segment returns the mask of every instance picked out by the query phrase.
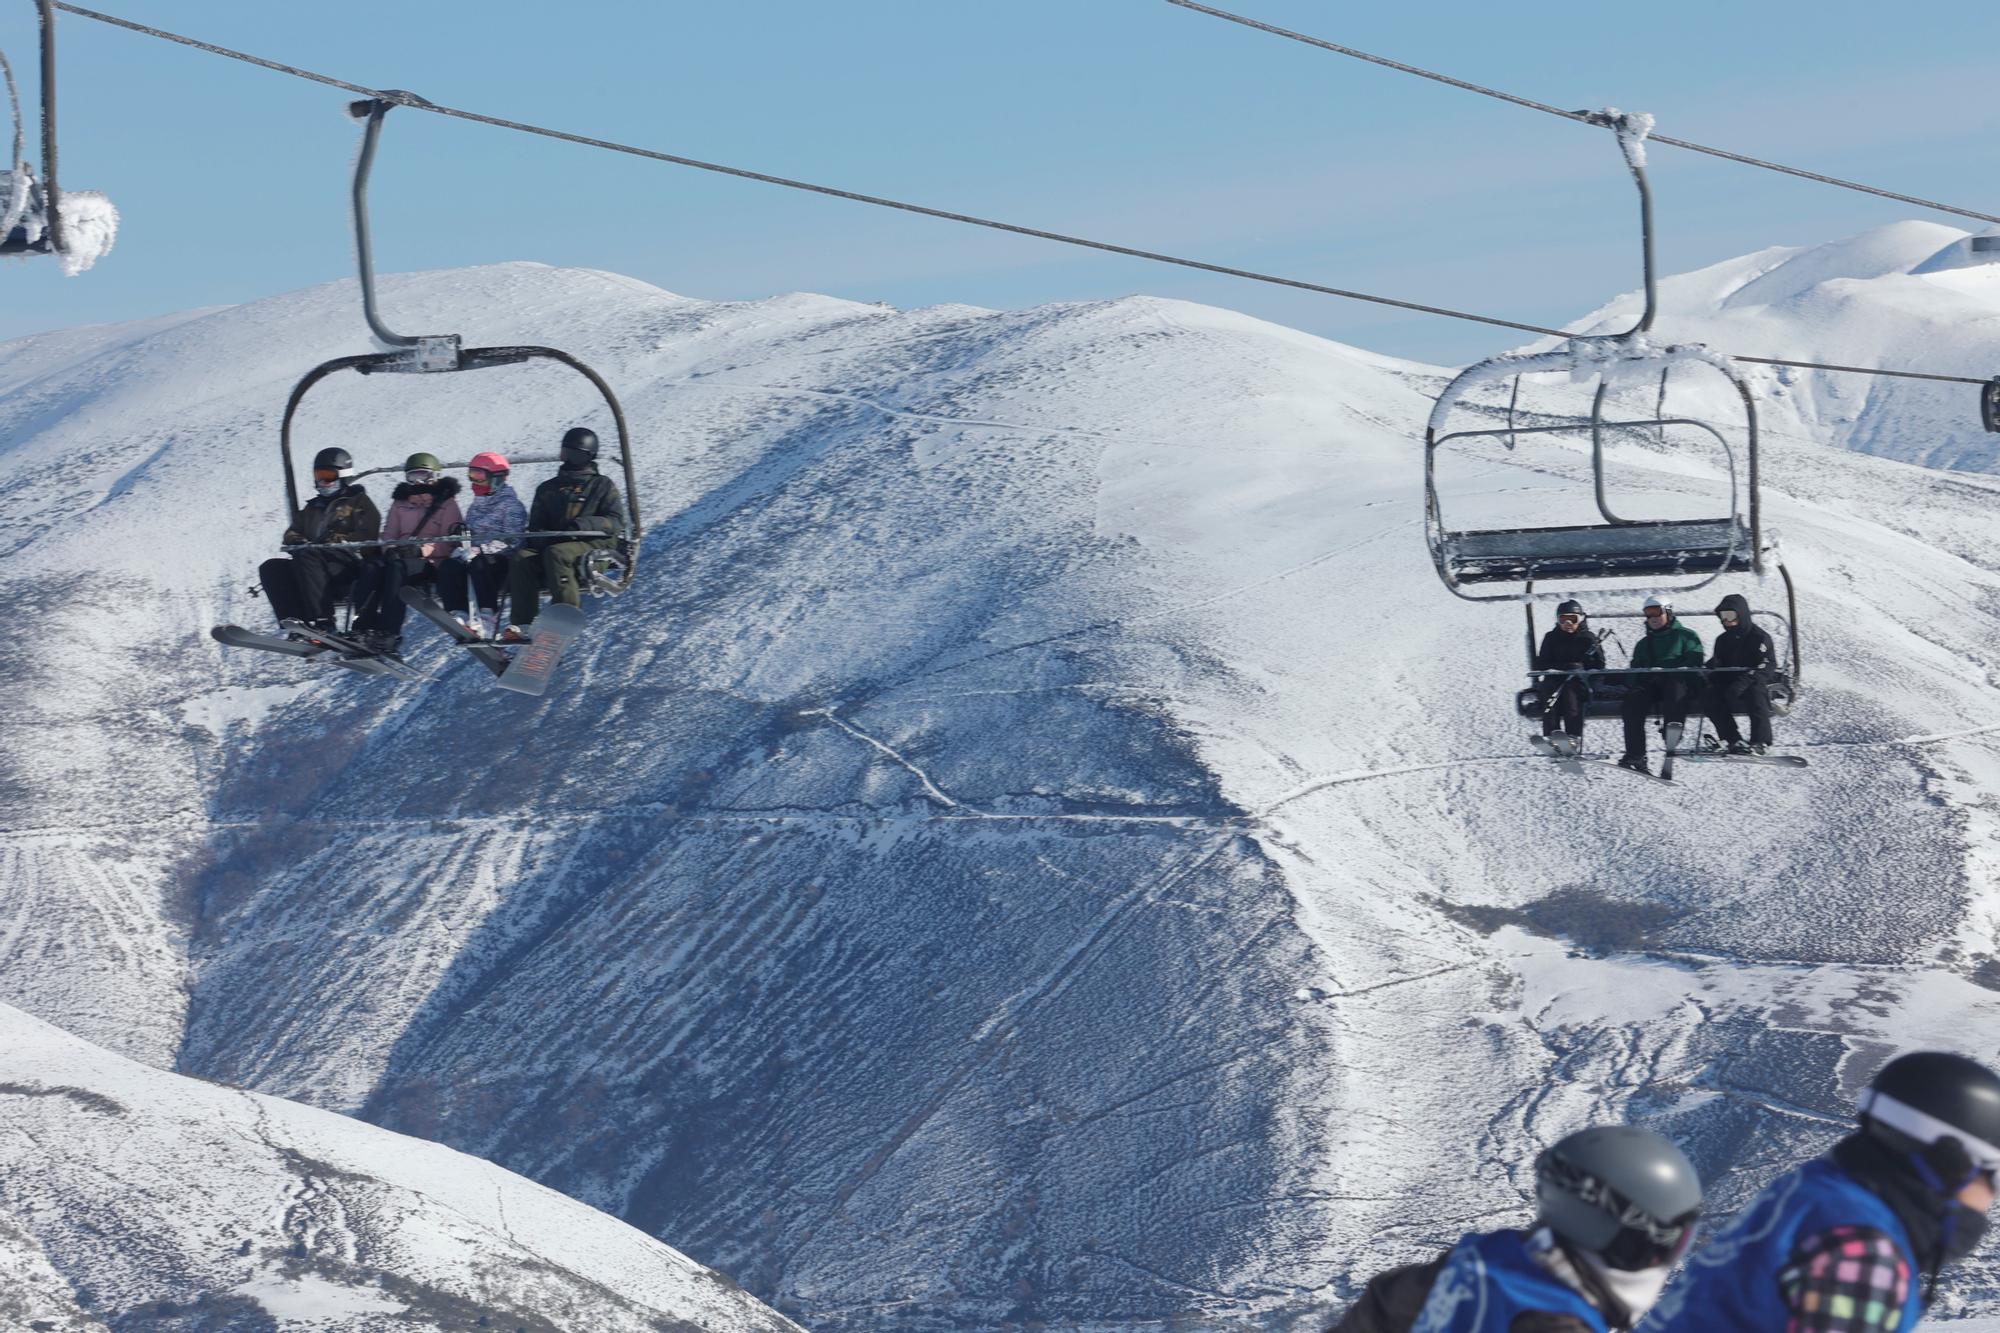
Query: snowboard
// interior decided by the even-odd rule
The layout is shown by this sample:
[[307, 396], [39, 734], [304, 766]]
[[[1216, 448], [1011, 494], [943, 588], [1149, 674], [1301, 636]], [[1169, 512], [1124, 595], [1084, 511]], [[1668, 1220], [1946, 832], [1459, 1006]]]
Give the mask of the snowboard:
[[421, 681], [427, 679], [426, 674], [396, 657], [373, 652], [356, 640], [334, 633], [313, 628], [301, 622], [288, 620], [280, 623], [288, 631], [299, 634], [339, 655], [337, 659], [344, 667], [364, 662], [382, 674], [392, 675], [407, 681]]
[[528, 695], [539, 696], [545, 692], [564, 651], [584, 628], [587, 620], [581, 610], [563, 603], [553, 603], [542, 611], [534, 623], [532, 637], [528, 644], [516, 650], [514, 657], [496, 682], [499, 687]]
[[441, 628], [458, 644], [466, 648], [497, 677], [508, 669], [511, 658], [510, 651], [471, 633], [438, 602], [421, 589], [405, 585], [399, 590], [402, 600]]
[[1804, 768], [1809, 766], [1809, 761], [1803, 756], [1786, 754], [1782, 755], [1732, 755], [1719, 751], [1705, 751], [1696, 753], [1684, 754], [1682, 758], [1689, 761], [1760, 764], [1793, 768]]

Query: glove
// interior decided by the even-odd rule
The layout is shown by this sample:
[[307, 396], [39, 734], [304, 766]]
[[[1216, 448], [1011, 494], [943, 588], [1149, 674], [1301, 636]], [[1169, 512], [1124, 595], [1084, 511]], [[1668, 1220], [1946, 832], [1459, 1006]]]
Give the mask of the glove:
[[455, 545], [450, 558], [455, 561], [462, 563], [469, 563], [475, 550], [469, 542]]
[[508, 542], [497, 540], [482, 545], [478, 548], [481, 553], [490, 556], [499, 556], [506, 553], [510, 549]]

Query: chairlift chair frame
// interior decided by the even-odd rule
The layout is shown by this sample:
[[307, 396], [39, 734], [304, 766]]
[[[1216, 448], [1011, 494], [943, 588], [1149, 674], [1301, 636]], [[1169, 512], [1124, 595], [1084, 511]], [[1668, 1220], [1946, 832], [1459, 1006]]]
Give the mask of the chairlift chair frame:
[[[1703, 587], [1727, 573], [1765, 573], [1765, 549], [1761, 512], [1757, 413], [1751, 389], [1727, 358], [1696, 348], [1657, 349], [1645, 341], [1657, 311], [1651, 192], [1637, 144], [1644, 136], [1632, 118], [1604, 113], [1592, 119], [1616, 131], [1640, 199], [1644, 308], [1635, 325], [1621, 335], [1571, 337], [1549, 352], [1492, 357], [1464, 368], [1440, 395], [1426, 428], [1424, 472], [1426, 539], [1439, 578], [1454, 595], [1470, 601], [1534, 601], [1556, 596], [1531, 591], [1540, 580], [1615, 579], [1640, 581], [1640, 590], [1682, 593]], [[1446, 524], [1437, 482], [1438, 452], [1454, 442], [1496, 438], [1512, 449], [1520, 437], [1577, 434], [1589, 431], [1593, 497], [1603, 523], [1502, 529], [1454, 529]], [[1668, 428], [1696, 430], [1714, 440], [1728, 461], [1729, 510], [1715, 518], [1640, 520], [1614, 513], [1607, 491], [1606, 438], [1616, 432], [1650, 430], [1664, 442]], [[1742, 406], [1743, 460], [1726, 433], [1710, 421], [1666, 414], [1668, 380], [1676, 366], [1706, 367], [1726, 379]], [[1595, 367], [1598, 377], [1588, 420], [1569, 415], [1559, 424], [1522, 424], [1520, 405], [1522, 379], [1533, 374], [1583, 372]], [[1615, 420], [1606, 414], [1614, 368], [1627, 373], [1650, 362], [1660, 366], [1656, 409], [1648, 416]], [[1447, 429], [1454, 411], [1474, 386], [1512, 378], [1504, 425]], [[1468, 592], [1466, 584], [1525, 584], [1520, 592]]]
[[[611, 596], [628, 588], [635, 574], [643, 529], [638, 499], [635, 463], [628, 424], [621, 402], [601, 375], [580, 359], [553, 346], [525, 345], [464, 348], [458, 334], [409, 336], [392, 332], [380, 318], [376, 297], [367, 204], [367, 188], [383, 119], [392, 107], [429, 105], [418, 96], [398, 90], [350, 104], [350, 115], [366, 124], [352, 180], [352, 206], [364, 316], [376, 340], [396, 350], [334, 358], [309, 370], [292, 389], [281, 418], [279, 445], [287, 502], [293, 514], [301, 509], [292, 451], [293, 426], [301, 404], [312, 389], [329, 377], [350, 369], [361, 374], [441, 374], [519, 364], [539, 360], [556, 362], [584, 376], [602, 398], [614, 423], [618, 447], [617, 462], [624, 474], [625, 529], [608, 549], [592, 552], [580, 570], [588, 592]], [[521, 463], [557, 461], [557, 455], [521, 457], [510, 461]], [[392, 543], [342, 543], [345, 551]], [[523, 533], [523, 537], [564, 536], [575, 539], [576, 533]], [[370, 469], [360, 475], [401, 470], [385, 467]]]

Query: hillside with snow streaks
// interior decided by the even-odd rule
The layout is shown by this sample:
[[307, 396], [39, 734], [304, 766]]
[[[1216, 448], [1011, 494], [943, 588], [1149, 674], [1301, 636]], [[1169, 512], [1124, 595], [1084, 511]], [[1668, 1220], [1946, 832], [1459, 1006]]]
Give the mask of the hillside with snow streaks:
[[318, 1329], [325, 1333], [501, 1326], [551, 1333], [583, 1329], [642, 1333], [797, 1330], [717, 1274], [613, 1219], [482, 1161], [326, 1112], [166, 1073], [100, 1050], [16, 1010], [0, 1006], [0, 1325], [10, 1329]]
[[[1521, 754], [1519, 611], [1462, 604], [1438, 588], [1421, 545], [1420, 424], [1445, 375], [1218, 310], [1147, 298], [1019, 311], [896, 310], [799, 295], [743, 304], [691, 301], [610, 274], [509, 265], [389, 279], [384, 304], [404, 324], [572, 349], [617, 384], [640, 442], [648, 541], [634, 591], [602, 604], [548, 699], [508, 699], [412, 626], [429, 683], [407, 688], [222, 652], [198, 636], [215, 619], [261, 620], [243, 589], [279, 527], [274, 423], [292, 379], [317, 359], [359, 349], [351, 285], [135, 327], [81, 330], [0, 346], [0, 580], [24, 631], [0, 647], [27, 705], [0, 722], [0, 998], [135, 1058], [352, 1114], [487, 1158], [670, 1241], [815, 1329], [1314, 1327], [1370, 1272], [1522, 1209], [1534, 1147], [1595, 1117], [1636, 1115], [1687, 1140], [1727, 1209], [1785, 1160], [1836, 1133], [1854, 1088], [1894, 1045], [1996, 1031], [1995, 752], [2000, 480], [1923, 471], [1783, 430], [1769, 440], [1767, 516], [1799, 581], [1809, 702], [1780, 731], [1814, 760], [1805, 775], [1708, 765], [1674, 791], [1609, 772], [1572, 778]], [[581, 385], [544, 370], [328, 383], [301, 414], [300, 449], [341, 442], [365, 461], [547, 446], [589, 406]], [[1478, 453], [1452, 474], [1472, 512], [1529, 522], [1574, 496], [1584, 459], [1559, 447]], [[1619, 494], [1662, 513], [1699, 509], [1722, 483], [1711, 465], [1630, 446], [1617, 454]], [[1946, 1310], [2000, 1312], [2000, 1273], [1975, 1263], [1944, 1296]]]

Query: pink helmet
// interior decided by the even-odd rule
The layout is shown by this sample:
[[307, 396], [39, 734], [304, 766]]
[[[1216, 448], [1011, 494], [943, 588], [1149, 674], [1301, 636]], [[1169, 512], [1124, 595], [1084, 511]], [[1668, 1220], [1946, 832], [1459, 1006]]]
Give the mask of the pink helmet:
[[469, 469], [475, 469], [492, 474], [506, 474], [511, 470], [508, 460], [498, 452], [486, 451], [475, 455], [467, 465]]

